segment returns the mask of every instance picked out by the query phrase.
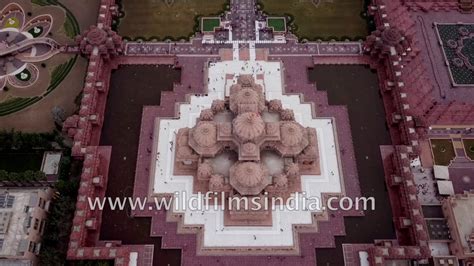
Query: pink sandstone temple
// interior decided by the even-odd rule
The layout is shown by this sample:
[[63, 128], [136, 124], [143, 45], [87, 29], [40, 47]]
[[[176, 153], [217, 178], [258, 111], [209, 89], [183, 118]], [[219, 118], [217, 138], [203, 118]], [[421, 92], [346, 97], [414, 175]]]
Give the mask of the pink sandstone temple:
[[[280, 100], [273, 100], [266, 102], [263, 93], [262, 87], [256, 84], [251, 76], [242, 75], [238, 78], [238, 82], [230, 88], [230, 95], [227, 100], [213, 100], [211, 108], [202, 110], [196, 126], [192, 128], [183, 128], [178, 131], [176, 139], [176, 149], [174, 170], [175, 174], [190, 174], [194, 176], [194, 190], [204, 193], [208, 191], [220, 193], [224, 192], [230, 196], [251, 197], [261, 195], [266, 192], [266, 196], [279, 196], [285, 199], [292, 192], [301, 191], [300, 174], [319, 174], [319, 156], [316, 130], [312, 128], [306, 128], [296, 122], [292, 110], [283, 108]], [[271, 212], [250, 212], [246, 210], [231, 210], [226, 213], [226, 224], [237, 225], [241, 224], [246, 225], [271, 223]]]

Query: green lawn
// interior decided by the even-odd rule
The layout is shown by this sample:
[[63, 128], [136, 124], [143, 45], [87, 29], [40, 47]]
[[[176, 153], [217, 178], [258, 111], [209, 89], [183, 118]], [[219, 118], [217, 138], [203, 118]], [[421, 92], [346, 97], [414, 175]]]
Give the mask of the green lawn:
[[433, 153], [434, 157], [434, 161], [436, 165], [445, 165], [445, 166], [449, 165], [451, 161], [456, 157], [455, 152], [452, 140], [450, 139], [430, 139], [431, 146]]
[[286, 30], [286, 22], [284, 18], [268, 18], [267, 23], [268, 23], [268, 27], [272, 27], [276, 32], [285, 32]]
[[474, 139], [463, 139], [464, 148], [467, 155], [471, 160], [474, 160]]
[[203, 32], [213, 32], [215, 28], [220, 26], [220, 19], [218, 18], [203, 18], [201, 24], [202, 22], [202, 28], [201, 28]]
[[210, 16], [221, 13], [227, 0], [174, 0], [172, 4], [168, 5], [165, 0], [122, 0], [124, 16], [120, 21], [118, 27], [118, 31], [120, 35], [131, 38], [142, 37], [148, 38], [153, 37], [164, 38], [169, 36], [176, 39], [180, 37], [186, 37], [194, 32], [195, 20], [195, 16]]
[[333, 1], [324, 0], [318, 5], [313, 4], [311, 0], [260, 0], [260, 3], [263, 4], [263, 11], [273, 16], [284, 16], [284, 14], [291, 14], [294, 18], [294, 23], [297, 27], [295, 34], [301, 38], [306, 38], [313, 40], [320, 38], [326, 39], [333, 37], [339, 38], [344, 37], [354, 38], [359, 37], [364, 37], [368, 35], [367, 22], [360, 15], [364, 10], [364, 0], [331, 0]]

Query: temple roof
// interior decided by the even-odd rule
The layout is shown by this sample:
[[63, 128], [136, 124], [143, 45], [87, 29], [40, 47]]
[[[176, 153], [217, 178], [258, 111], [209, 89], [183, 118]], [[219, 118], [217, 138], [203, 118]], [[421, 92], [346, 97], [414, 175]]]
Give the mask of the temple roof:
[[250, 88], [243, 88], [239, 85], [234, 85], [233, 89], [237, 92], [232, 93], [230, 97], [230, 108], [232, 112], [237, 113], [239, 112], [239, 107], [242, 105], [252, 105], [259, 106], [260, 104], [260, 97], [258, 93], [254, 90]]
[[208, 122], [200, 122], [197, 126], [193, 133], [193, 137], [197, 144], [203, 147], [209, 147], [217, 143], [217, 134], [216, 125], [212, 123]]
[[95, 45], [99, 45], [105, 42], [107, 37], [107, 32], [103, 30], [96, 27], [92, 27], [89, 32], [86, 33], [86, 36], [90, 44]]
[[240, 162], [242, 163], [237, 163], [231, 167], [230, 174], [231, 174], [230, 179], [231, 185], [242, 195], [257, 195], [270, 183], [269, 180], [268, 170], [262, 164], [254, 162]]
[[259, 114], [255, 113], [248, 112], [239, 115], [234, 119], [233, 124], [234, 133], [242, 140], [253, 140], [263, 135], [265, 131], [265, 124], [263, 120]]
[[296, 145], [302, 141], [304, 137], [303, 130], [304, 130], [300, 125], [295, 122], [286, 122], [281, 124], [281, 140], [284, 145], [288, 146], [292, 146]]

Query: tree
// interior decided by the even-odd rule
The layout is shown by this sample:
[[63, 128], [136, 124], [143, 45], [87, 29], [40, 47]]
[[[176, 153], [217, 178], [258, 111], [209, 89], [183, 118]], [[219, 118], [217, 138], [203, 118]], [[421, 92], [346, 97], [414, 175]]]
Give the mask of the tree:
[[40, 171], [33, 171], [29, 170], [24, 172], [8, 172], [4, 170], [0, 170], [0, 181], [11, 181], [16, 182], [16, 181], [20, 182], [41, 181], [45, 181], [46, 177], [44, 173]]
[[58, 106], [54, 106], [51, 111], [52, 113], [53, 119], [57, 125], [62, 126], [63, 122], [66, 118], [66, 116], [65, 112], [62, 108]]

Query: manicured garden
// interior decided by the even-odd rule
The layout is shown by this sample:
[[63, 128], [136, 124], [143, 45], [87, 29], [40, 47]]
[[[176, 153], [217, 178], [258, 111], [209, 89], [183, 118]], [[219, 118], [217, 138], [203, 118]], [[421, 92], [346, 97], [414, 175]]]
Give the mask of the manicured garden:
[[[121, 13], [124, 17], [119, 20], [118, 29], [119, 34], [130, 39], [174, 39], [187, 38], [197, 30], [198, 22], [197, 18], [201, 16], [211, 16], [220, 14], [225, 9], [228, 2], [227, 0], [175, 0], [167, 1], [145, 0], [141, 1], [131, 0], [121, 0]], [[209, 27], [215, 23], [213, 20]]]
[[455, 157], [456, 156], [452, 140], [450, 139], [430, 139], [431, 146], [434, 158], [434, 161], [435, 165], [444, 165], [446, 166], [450, 164], [450, 163]]
[[343, 39], [348, 38], [353, 39], [362, 38], [368, 35], [368, 30], [367, 21], [362, 15], [365, 10], [365, 0], [348, 0], [328, 1], [324, 0], [316, 1], [304, 0], [306, 1], [296, 0], [288, 0], [284, 1], [278, 0], [260, 0], [259, 2], [264, 12], [272, 16], [290, 16], [292, 25], [291, 31], [296, 34], [299, 38], [313, 40], [318, 40]]
[[284, 18], [268, 18], [267, 21], [267, 26], [273, 28], [274, 31], [279, 32], [285, 32], [286, 30], [286, 22]]
[[466, 154], [471, 160], [474, 160], [474, 139], [463, 139], [463, 143]]
[[64, 27], [65, 32], [68, 37], [73, 38], [79, 34], [80, 32], [79, 24], [78, 22], [72, 13], [65, 5], [61, 3], [57, 0], [31, 0], [32, 3], [41, 6], [55, 5], [59, 6], [65, 10], [66, 12], [66, 18], [65, 22]]
[[19, 111], [37, 102], [57, 88], [66, 77], [73, 67], [77, 59], [77, 55], [62, 64], [57, 66], [53, 70], [51, 74], [51, 81], [44, 94], [40, 96], [30, 97], [29, 98], [13, 97], [7, 100], [0, 103], [0, 116], [8, 115]]
[[35, 103], [41, 99], [40, 97], [36, 97], [26, 98], [15, 97], [3, 102], [0, 102], [0, 116], [2, 116], [17, 112]]
[[[78, 56], [76, 55], [71, 58], [66, 62], [55, 67], [51, 72], [51, 80], [49, 86], [45, 88], [45, 92], [41, 95], [32, 97], [17, 97], [11, 96], [0, 103], [0, 116], [5, 116], [22, 110], [34, 104], [42, 99], [59, 86], [73, 68]], [[57, 0], [31, 0], [32, 4], [43, 6], [58, 6], [65, 10], [66, 14], [66, 19], [64, 25], [65, 32], [68, 37], [73, 38], [79, 34], [80, 30], [78, 22], [69, 9]], [[18, 76], [22, 81], [27, 80], [32, 76], [29, 72], [22, 72], [23, 76]]]
[[466, 36], [470, 36], [470, 34], [474, 34], [474, 24], [465, 25], [449, 24], [437, 24], [436, 27], [439, 36], [442, 42], [442, 48], [444, 52], [445, 60], [449, 62], [450, 74], [453, 82], [457, 85], [463, 85], [474, 84], [474, 77], [472, 68], [468, 67], [470, 65], [474, 63], [474, 57], [472, 56], [474, 53], [474, 38], [470, 37], [466, 38]]
[[213, 32], [215, 28], [220, 26], [220, 19], [218, 18], [202, 18], [201, 23], [201, 30], [204, 32]]

